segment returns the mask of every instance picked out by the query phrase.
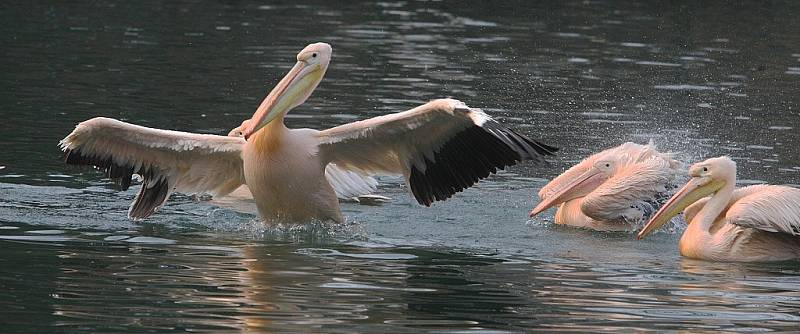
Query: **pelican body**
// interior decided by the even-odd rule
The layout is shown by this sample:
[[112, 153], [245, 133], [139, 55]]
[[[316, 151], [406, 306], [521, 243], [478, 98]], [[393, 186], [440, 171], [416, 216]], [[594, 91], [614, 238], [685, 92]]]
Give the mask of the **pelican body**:
[[147, 128], [107, 118], [96, 118], [81, 123], [60, 143], [68, 164], [92, 165], [101, 169], [124, 188], [130, 186], [132, 173], [141, 175], [144, 183], [129, 211], [130, 218], [141, 219], [150, 215], [165, 202], [172, 192], [205, 193], [222, 196], [243, 185], [251, 191], [261, 216], [268, 219], [279, 218], [294, 221], [322, 220], [343, 221], [337, 197], [367, 193], [375, 188], [374, 174], [402, 174], [418, 203], [428, 206], [433, 202], [446, 199], [502, 168], [527, 160], [544, 163], [543, 155], [552, 155], [557, 149], [530, 139], [501, 125], [480, 110], [467, 107], [464, 103], [451, 99], [435, 100], [410, 110], [346, 124], [322, 131], [311, 129], [289, 129], [283, 122], [287, 112], [305, 102], [323, 78], [331, 59], [332, 49], [326, 42], [307, 45], [297, 56], [297, 63], [266, 97], [251, 118], [225, 136], [207, 135]]
[[800, 259], [800, 189], [786, 186], [766, 185], [754, 185], [736, 189], [736, 164], [729, 157], [717, 157], [692, 165], [689, 170], [690, 179], [650, 220], [638, 234], [639, 239], [650, 233], [683, 210], [685, 219], [689, 224], [679, 240], [679, 251], [682, 256], [703, 260], [752, 262], [773, 261]]
[[607, 149], [588, 157], [551, 181], [539, 191], [540, 203], [529, 213], [532, 217], [551, 207], [559, 205], [554, 217], [555, 223], [606, 231], [632, 230], [634, 222], [640, 221], [645, 214], [644, 209], [656, 200], [657, 196], [668, 191], [667, 187], [677, 174], [680, 163], [672, 158], [670, 154], [658, 152], [652, 143], [645, 145], [628, 142], [619, 146]]
[[[259, 212], [269, 212], [278, 217], [284, 217], [296, 221], [304, 221], [312, 219], [342, 221], [337, 198], [335, 192], [324, 176], [324, 166], [328, 163], [319, 155], [314, 130], [277, 128], [267, 131], [244, 145], [243, 153], [245, 182], [251, 187]], [[295, 152], [308, 152], [312, 154], [292, 154]], [[281, 145], [274, 144], [281, 141]]]

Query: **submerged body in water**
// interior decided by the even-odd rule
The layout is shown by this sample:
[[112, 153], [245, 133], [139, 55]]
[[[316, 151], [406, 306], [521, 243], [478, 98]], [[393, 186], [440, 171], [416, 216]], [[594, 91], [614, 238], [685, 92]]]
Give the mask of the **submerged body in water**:
[[681, 165], [671, 154], [659, 152], [653, 144], [643, 145], [628, 142], [619, 146], [602, 151], [588, 157], [551, 181], [539, 191], [540, 203], [529, 213], [532, 217], [553, 206], [559, 205], [554, 216], [555, 223], [604, 231], [629, 231], [635, 229], [635, 224], [653, 212], [654, 204], [665, 199], [664, 195], [672, 188], [671, 183], [675, 178]]
[[721, 157], [709, 159], [691, 166], [689, 173], [692, 179], [670, 199], [651, 219], [637, 237], [642, 238], [682, 211], [688, 224], [679, 242], [679, 248], [681, 255], [692, 258], [717, 261], [740, 261], [744, 262], [779, 261], [800, 259], [800, 189], [786, 186], [764, 185], [756, 185], [735, 189], [736, 179], [736, 165], [730, 158]]

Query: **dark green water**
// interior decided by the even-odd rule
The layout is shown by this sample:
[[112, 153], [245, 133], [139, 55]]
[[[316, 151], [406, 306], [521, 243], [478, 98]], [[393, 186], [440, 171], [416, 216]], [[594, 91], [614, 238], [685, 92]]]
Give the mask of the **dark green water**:
[[[525, 1], [489, 2], [278, 2], [259, 5], [242, 2], [117, 2], [73, 4], [33, 2], [0, 3], [0, 117], [0, 239], [0, 332], [421, 332], [788, 331], [800, 329], [800, 263], [726, 264], [681, 259], [676, 251], [678, 234], [660, 233], [640, 242], [627, 233], [602, 233], [552, 226], [548, 216], [527, 220], [536, 192], [546, 181], [590, 153], [626, 141], [650, 141], [688, 161], [725, 153], [738, 161], [741, 183], [799, 184], [800, 168], [800, 6], [794, 2], [733, 3], [577, 1], [539, 4]], [[98, 173], [64, 167], [56, 144], [78, 121], [104, 115], [143, 125], [222, 135], [251, 115], [264, 95], [285, 73], [302, 47], [317, 40], [331, 43], [335, 52], [327, 77], [306, 104], [290, 113], [289, 126], [322, 128], [409, 108], [436, 97], [454, 97], [485, 110], [525, 134], [563, 148], [550, 167], [517, 166], [429, 209], [416, 205], [396, 178], [383, 178], [379, 193], [394, 199], [380, 207], [343, 204], [347, 227], [264, 227], [251, 216], [179, 195], [145, 223], [130, 222], [124, 215], [136, 189], [116, 193]]]

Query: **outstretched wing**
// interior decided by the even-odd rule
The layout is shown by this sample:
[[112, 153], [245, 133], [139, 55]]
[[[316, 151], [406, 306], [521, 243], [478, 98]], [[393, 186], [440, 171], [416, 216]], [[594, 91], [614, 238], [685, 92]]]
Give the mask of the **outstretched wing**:
[[786, 186], [764, 185], [757, 185], [741, 188], [748, 194], [735, 201], [726, 212], [727, 222], [744, 227], [755, 228], [763, 231], [785, 233], [800, 237], [800, 189]]
[[241, 154], [242, 147], [245, 142], [243, 138], [190, 133], [156, 129], [139, 126], [108, 118], [99, 117], [85, 121], [77, 125], [74, 131], [61, 141], [60, 145], [66, 156], [66, 163], [76, 165], [90, 165], [102, 170], [124, 190], [130, 186], [133, 173], [140, 175], [143, 180], [142, 186], [129, 210], [129, 217], [140, 220], [150, 215], [165, 202], [173, 191], [185, 193], [209, 193], [215, 195], [225, 195], [244, 183]]
[[418, 203], [428, 206], [434, 201], [446, 199], [500, 169], [513, 165], [522, 160], [528, 159], [543, 163], [543, 155], [550, 155], [558, 149], [530, 139], [498, 123], [480, 110], [470, 108], [460, 101], [449, 99], [435, 100], [410, 110], [351, 123], [318, 132], [320, 154], [325, 159], [343, 168], [355, 170], [367, 174], [384, 173], [404, 175]]

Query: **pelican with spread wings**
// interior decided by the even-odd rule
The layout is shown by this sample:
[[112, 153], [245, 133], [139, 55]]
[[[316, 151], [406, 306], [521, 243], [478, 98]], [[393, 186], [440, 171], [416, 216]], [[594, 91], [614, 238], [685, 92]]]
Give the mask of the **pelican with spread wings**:
[[690, 166], [689, 173], [691, 178], [650, 220], [638, 234], [638, 238], [644, 237], [682, 211], [688, 224], [679, 242], [680, 255], [692, 258], [717, 261], [739, 261], [743, 262], [766, 261], [775, 261], [800, 259], [800, 189], [786, 186], [768, 185], [754, 185], [735, 189], [736, 177], [736, 163], [727, 157], [717, 157]]
[[559, 205], [554, 216], [555, 223], [606, 231], [631, 230], [635, 227], [631, 223], [641, 220], [645, 215], [646, 210], [658, 195], [666, 192], [670, 183], [675, 177], [681, 164], [668, 153], [659, 152], [652, 143], [645, 145], [628, 142], [621, 145], [599, 152], [588, 157], [551, 181], [539, 191], [540, 203], [529, 213], [532, 217], [551, 207]]
[[311, 129], [289, 129], [283, 122], [287, 112], [305, 102], [323, 78], [331, 59], [332, 49], [326, 42], [307, 45], [297, 56], [297, 63], [262, 102], [250, 120], [243, 123], [237, 134], [222, 136], [152, 129], [105, 118], [95, 118], [81, 123], [61, 143], [68, 164], [92, 165], [105, 171], [108, 176], [126, 188], [131, 185], [131, 176], [138, 173], [143, 179], [141, 188], [129, 211], [130, 218], [141, 219], [150, 215], [165, 202], [173, 191], [185, 193], [210, 193], [221, 197], [244, 184], [252, 193], [260, 215], [265, 218], [280, 218], [294, 221], [323, 220], [343, 221], [337, 197], [337, 185], [345, 184], [348, 189], [364, 190], [373, 174], [402, 174], [417, 202], [427, 206], [450, 197], [500, 169], [528, 159], [542, 164], [544, 155], [552, 155], [556, 148], [540, 143], [501, 125], [483, 112], [452, 99], [435, 100], [410, 110], [359, 121], [320, 131]]

